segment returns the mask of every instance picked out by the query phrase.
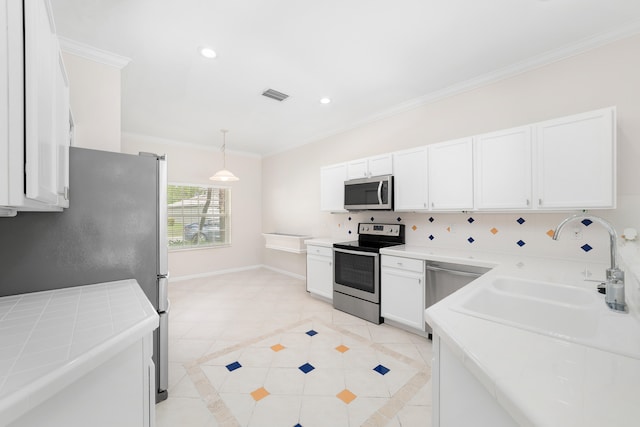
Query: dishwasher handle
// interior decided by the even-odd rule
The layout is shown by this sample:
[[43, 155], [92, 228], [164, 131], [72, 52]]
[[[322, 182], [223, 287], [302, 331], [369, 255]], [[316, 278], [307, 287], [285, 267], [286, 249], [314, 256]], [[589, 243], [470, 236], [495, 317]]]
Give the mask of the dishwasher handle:
[[438, 267], [427, 265], [426, 268], [429, 271], [444, 272], [455, 275], [467, 277], [472, 277], [477, 278], [481, 276], [482, 274], [480, 273], [468, 272], [456, 270], [446, 269], [447, 268]]

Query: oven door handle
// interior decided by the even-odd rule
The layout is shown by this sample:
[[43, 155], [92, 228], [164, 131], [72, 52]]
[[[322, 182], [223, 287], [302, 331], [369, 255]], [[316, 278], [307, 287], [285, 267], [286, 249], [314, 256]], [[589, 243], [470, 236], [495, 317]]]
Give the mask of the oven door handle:
[[336, 248], [335, 247], [333, 251], [347, 254], [360, 255], [365, 256], [376, 257], [380, 254], [379, 253], [369, 252], [360, 251], [348, 250]]

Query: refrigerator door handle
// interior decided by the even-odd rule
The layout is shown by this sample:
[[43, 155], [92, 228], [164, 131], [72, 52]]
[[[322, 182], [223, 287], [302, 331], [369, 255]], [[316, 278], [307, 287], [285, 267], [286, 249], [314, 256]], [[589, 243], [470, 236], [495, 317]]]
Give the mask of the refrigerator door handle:
[[167, 311], [159, 313], [160, 318], [158, 331], [159, 351], [158, 357], [159, 373], [159, 377], [158, 390], [161, 392], [168, 389], [168, 324], [170, 308], [170, 301], [167, 301]]
[[159, 239], [158, 244], [159, 249], [158, 254], [158, 269], [159, 267], [158, 275], [163, 276], [168, 275], [168, 212], [167, 195], [168, 177], [166, 156], [157, 157], [158, 165], [158, 219], [159, 223], [158, 238]]
[[159, 276], [158, 279], [158, 312], [163, 312], [168, 311], [169, 307], [168, 292], [168, 276]]

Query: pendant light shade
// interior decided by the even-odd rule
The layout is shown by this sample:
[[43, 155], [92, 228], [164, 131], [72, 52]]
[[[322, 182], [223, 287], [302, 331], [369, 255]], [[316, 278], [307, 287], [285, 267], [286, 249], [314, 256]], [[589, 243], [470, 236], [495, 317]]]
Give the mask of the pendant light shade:
[[233, 174], [233, 173], [226, 169], [226, 134], [229, 130], [223, 129], [221, 131], [223, 135], [223, 144], [221, 150], [223, 154], [223, 168], [217, 172], [212, 176], [209, 179], [213, 181], [219, 181], [224, 182], [237, 181], [240, 179]]

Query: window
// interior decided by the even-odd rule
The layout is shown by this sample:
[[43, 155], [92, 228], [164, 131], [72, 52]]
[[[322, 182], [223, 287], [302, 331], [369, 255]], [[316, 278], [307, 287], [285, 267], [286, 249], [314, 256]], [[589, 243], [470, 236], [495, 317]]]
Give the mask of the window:
[[224, 246], [230, 244], [230, 189], [216, 187], [176, 184], [168, 184], [168, 243], [170, 249], [192, 248]]

